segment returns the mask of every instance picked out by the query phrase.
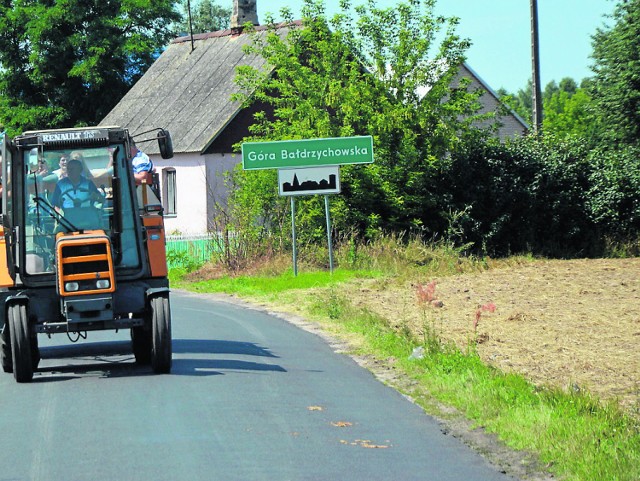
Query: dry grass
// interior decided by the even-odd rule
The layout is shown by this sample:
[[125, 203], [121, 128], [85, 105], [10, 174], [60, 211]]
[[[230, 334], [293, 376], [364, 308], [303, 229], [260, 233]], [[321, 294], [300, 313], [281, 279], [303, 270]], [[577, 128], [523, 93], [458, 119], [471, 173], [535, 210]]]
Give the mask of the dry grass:
[[[483, 360], [505, 371], [520, 372], [536, 384], [556, 386], [569, 389], [587, 389], [604, 399], [617, 399], [625, 409], [638, 413], [640, 406], [640, 258], [624, 259], [539, 261], [517, 266], [432, 279], [421, 279], [395, 286], [374, 281], [365, 281], [349, 287], [351, 296], [358, 305], [368, 308], [391, 320], [398, 328], [407, 328], [420, 336], [426, 327], [434, 326], [443, 339], [453, 341], [463, 350], [472, 342]], [[436, 281], [435, 297], [443, 307], [421, 306], [417, 294], [418, 287]], [[495, 312], [481, 311], [476, 332], [474, 326], [477, 308], [490, 302], [496, 304]]]
[[185, 280], [189, 282], [195, 282], [228, 277], [249, 276], [275, 276], [285, 271], [290, 268], [292, 261], [288, 255], [271, 255], [259, 256], [245, 260], [241, 263], [241, 267], [235, 269], [231, 269], [221, 263], [207, 263], [197, 270], [185, 275]]

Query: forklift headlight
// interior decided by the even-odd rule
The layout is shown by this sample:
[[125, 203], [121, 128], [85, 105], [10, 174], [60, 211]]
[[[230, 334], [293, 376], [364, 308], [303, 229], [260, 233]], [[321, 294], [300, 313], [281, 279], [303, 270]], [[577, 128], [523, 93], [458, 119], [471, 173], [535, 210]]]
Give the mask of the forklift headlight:
[[96, 288], [99, 289], [108, 289], [110, 286], [110, 281], [107, 279], [96, 280]]
[[70, 292], [74, 292], [79, 290], [79, 283], [77, 282], [69, 282], [65, 283], [65, 291]]

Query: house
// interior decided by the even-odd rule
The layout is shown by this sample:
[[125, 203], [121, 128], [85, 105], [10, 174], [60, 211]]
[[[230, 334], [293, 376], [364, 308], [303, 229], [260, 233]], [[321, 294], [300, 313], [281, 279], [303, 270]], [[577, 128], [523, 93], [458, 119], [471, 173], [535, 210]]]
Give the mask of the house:
[[[453, 86], [458, 85], [462, 78], [468, 79], [470, 82], [467, 88], [472, 91], [479, 89], [484, 92], [480, 100], [482, 105], [480, 109], [477, 113], [482, 114], [495, 112], [506, 107], [501, 103], [498, 95], [465, 61], [460, 67], [456, 76], [451, 82]], [[500, 125], [496, 133], [499, 138], [503, 140], [528, 133], [529, 127], [527, 123], [515, 112], [509, 109], [508, 114], [500, 117]], [[489, 121], [479, 124], [479, 127], [488, 127]]]
[[[216, 209], [225, 203], [226, 196], [223, 175], [241, 161], [240, 156], [232, 154], [233, 146], [246, 136], [256, 108], [242, 109], [240, 104], [231, 100], [230, 96], [240, 88], [235, 84], [236, 66], [249, 65], [259, 68], [264, 64], [263, 59], [243, 53], [243, 47], [251, 42], [251, 36], [242, 33], [242, 25], [247, 21], [255, 24], [258, 32], [266, 32], [266, 28], [258, 26], [256, 0], [234, 0], [231, 28], [227, 30], [178, 38], [174, 40], [138, 82], [103, 120], [100, 125], [117, 125], [127, 128], [134, 135], [159, 127], [168, 129], [172, 135], [175, 156], [168, 160], [161, 159], [155, 142], [139, 145], [152, 159], [160, 176], [167, 233], [198, 234], [218, 230], [214, 222]], [[499, 103], [497, 96], [466, 64], [459, 74], [472, 78], [472, 86], [484, 88], [489, 94], [482, 96], [485, 111], [495, 111]], [[514, 114], [506, 119], [499, 135], [504, 137], [526, 133], [527, 125]], [[282, 33], [286, 35], [287, 27], [283, 27]]]
[[118, 125], [126, 128], [134, 135], [160, 127], [168, 129], [172, 136], [175, 156], [168, 160], [161, 159], [156, 142], [139, 145], [153, 160], [160, 177], [167, 232], [204, 233], [216, 227], [209, 224], [216, 202], [225, 202], [218, 193], [225, 192], [222, 174], [231, 169], [239, 162], [238, 156], [232, 154], [233, 146], [248, 134], [248, 127], [253, 118], [253, 112], [249, 109], [242, 110], [239, 102], [232, 101], [230, 97], [238, 88], [234, 82], [236, 67], [247, 64], [258, 67], [264, 62], [261, 58], [246, 55], [242, 49], [252, 41], [249, 35], [243, 35], [238, 27], [247, 20], [257, 22], [257, 15], [251, 17], [251, 12], [255, 12], [255, 2], [242, 2], [254, 5], [246, 13], [239, 2], [235, 0], [232, 29], [197, 35], [175, 39], [143, 76], [103, 120], [99, 125]]

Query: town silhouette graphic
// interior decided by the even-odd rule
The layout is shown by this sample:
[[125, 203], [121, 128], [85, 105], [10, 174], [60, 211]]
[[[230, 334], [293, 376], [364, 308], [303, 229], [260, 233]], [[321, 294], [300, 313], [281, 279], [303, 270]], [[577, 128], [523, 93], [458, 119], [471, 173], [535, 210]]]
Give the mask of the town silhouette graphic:
[[336, 189], [336, 174], [331, 174], [328, 179], [323, 179], [319, 181], [312, 181], [310, 180], [300, 183], [295, 173], [292, 183], [288, 182], [283, 183], [282, 191], [285, 192], [314, 191], [332, 189]]

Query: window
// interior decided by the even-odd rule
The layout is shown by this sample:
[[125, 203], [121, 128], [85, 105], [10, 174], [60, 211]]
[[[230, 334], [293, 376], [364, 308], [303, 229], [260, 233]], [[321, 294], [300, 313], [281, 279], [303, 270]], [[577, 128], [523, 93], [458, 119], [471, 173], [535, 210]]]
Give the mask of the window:
[[176, 200], [177, 200], [176, 185], [176, 170], [173, 168], [163, 168], [163, 200], [165, 215], [176, 215], [177, 211]]
[[[112, 144], [104, 147], [84, 148], [80, 151], [43, 147], [25, 150], [22, 158], [24, 203], [21, 209], [24, 213], [21, 223], [24, 237], [25, 271], [29, 276], [55, 271], [55, 255], [56, 237], [58, 233], [80, 230], [103, 230], [111, 236], [111, 228], [117, 224], [115, 216], [120, 217], [120, 255], [115, 256], [117, 267], [140, 268], [140, 256], [137, 248], [139, 231], [136, 227], [134, 216], [133, 194], [129, 189], [129, 182], [120, 182], [114, 193], [114, 168], [116, 174], [122, 169], [130, 169], [130, 162], [125, 158], [123, 144]], [[60, 168], [49, 172], [50, 168], [56, 165]], [[77, 154], [78, 160], [73, 162]], [[8, 162], [7, 169], [12, 165]]]

